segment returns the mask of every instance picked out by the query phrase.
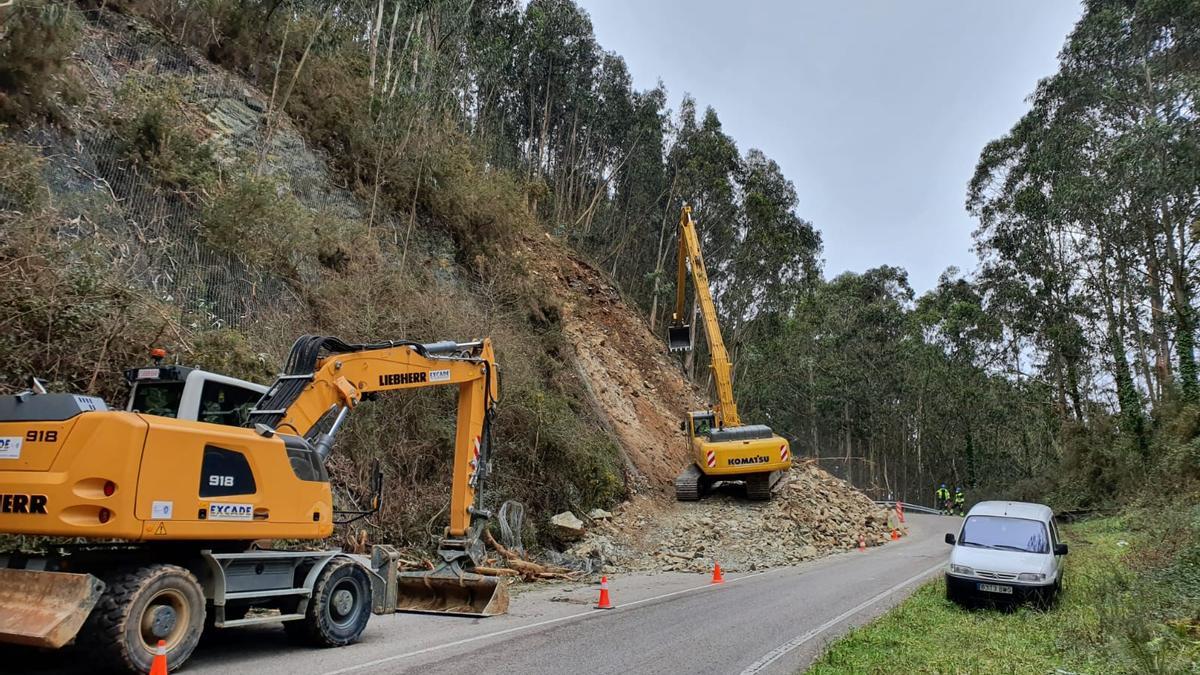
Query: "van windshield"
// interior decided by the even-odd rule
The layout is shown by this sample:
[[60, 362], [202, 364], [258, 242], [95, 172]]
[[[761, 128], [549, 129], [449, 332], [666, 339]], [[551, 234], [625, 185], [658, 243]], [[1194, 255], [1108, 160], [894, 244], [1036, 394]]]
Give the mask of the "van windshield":
[[1044, 554], [1049, 552], [1049, 541], [1045, 525], [1039, 521], [1019, 518], [996, 516], [971, 516], [966, 519], [960, 540], [960, 545]]

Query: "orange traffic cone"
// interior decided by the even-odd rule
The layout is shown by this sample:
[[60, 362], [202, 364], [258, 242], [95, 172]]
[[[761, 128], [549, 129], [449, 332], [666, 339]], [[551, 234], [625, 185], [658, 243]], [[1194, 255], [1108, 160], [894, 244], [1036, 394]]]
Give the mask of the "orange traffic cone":
[[892, 529], [891, 534], [891, 540], [896, 541], [900, 539], [898, 530], [896, 529]]
[[163, 640], [159, 640], [156, 648], [149, 675], [168, 675], [168, 667], [166, 653], [166, 642]]
[[713, 572], [711, 583], [715, 584], [719, 584], [724, 582], [722, 571], [718, 563], [714, 563], [714, 567]]
[[598, 603], [594, 608], [601, 609], [613, 609], [614, 605], [610, 601], [608, 585], [606, 576], [602, 576], [600, 588], [600, 594]]
[[865, 536], [860, 534], [858, 546], [858, 550], [861, 552], [866, 552], [866, 547]]

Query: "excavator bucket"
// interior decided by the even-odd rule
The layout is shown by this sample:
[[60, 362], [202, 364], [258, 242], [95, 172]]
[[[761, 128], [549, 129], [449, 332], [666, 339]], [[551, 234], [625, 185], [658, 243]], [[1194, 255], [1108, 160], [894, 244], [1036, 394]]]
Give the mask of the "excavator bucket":
[[688, 351], [692, 349], [691, 332], [691, 326], [686, 324], [668, 326], [668, 347], [670, 352]]
[[397, 593], [395, 611], [484, 617], [507, 613], [509, 602], [507, 585], [504, 578], [487, 576], [461, 571], [449, 565], [444, 565], [430, 572], [405, 572], [397, 575]]
[[67, 573], [16, 569], [0, 569], [0, 642], [47, 648], [60, 648], [72, 640], [99, 599], [104, 589], [104, 583], [90, 574]]

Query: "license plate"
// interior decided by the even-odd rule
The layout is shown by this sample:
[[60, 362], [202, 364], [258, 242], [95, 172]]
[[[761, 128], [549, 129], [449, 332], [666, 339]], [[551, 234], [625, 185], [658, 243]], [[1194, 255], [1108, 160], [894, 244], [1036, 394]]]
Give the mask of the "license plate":
[[977, 588], [981, 591], [1011, 595], [1013, 591], [1012, 587], [1002, 585], [979, 583]]

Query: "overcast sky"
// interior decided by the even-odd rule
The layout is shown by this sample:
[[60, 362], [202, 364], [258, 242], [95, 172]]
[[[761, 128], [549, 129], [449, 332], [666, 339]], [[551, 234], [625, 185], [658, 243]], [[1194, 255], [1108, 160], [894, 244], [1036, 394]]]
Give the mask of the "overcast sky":
[[724, 127], [743, 151], [756, 146], [778, 162], [799, 191], [799, 215], [812, 221], [823, 234], [827, 277], [889, 263], [907, 268], [914, 290], [927, 291], [948, 265], [971, 271], [976, 265], [969, 238], [975, 225], [964, 209], [966, 188], [983, 145], [1007, 131], [1028, 108], [1025, 100], [1040, 79], [1056, 71], [1056, 55], [1082, 11], [1078, 0], [775, 0], [577, 0], [591, 15], [600, 45], [625, 57], [637, 88], [652, 88], [660, 78], [666, 86], [673, 111], [685, 92], [717, 110]]

